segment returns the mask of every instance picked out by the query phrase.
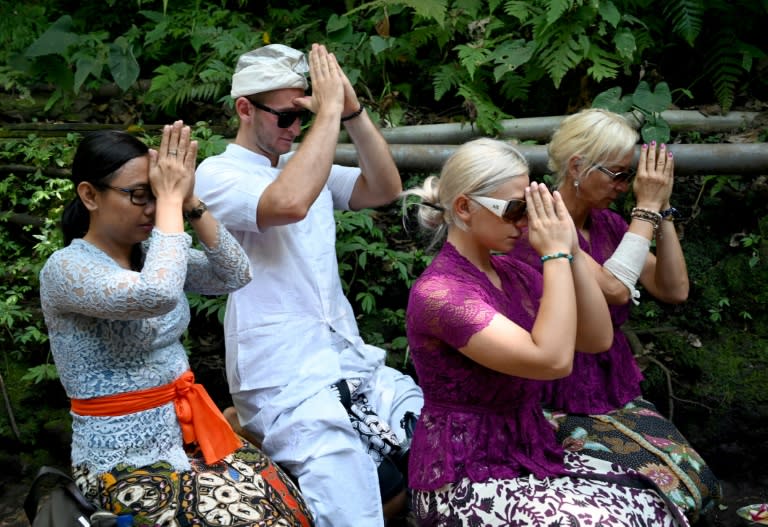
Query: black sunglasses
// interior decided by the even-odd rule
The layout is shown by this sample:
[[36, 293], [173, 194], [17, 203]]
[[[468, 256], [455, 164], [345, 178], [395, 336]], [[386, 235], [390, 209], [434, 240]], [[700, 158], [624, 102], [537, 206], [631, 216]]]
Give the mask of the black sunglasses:
[[270, 113], [277, 116], [277, 126], [283, 129], [288, 128], [293, 125], [296, 119], [300, 119], [302, 125], [309, 121], [311, 113], [307, 109], [292, 111], [279, 111], [252, 100], [247, 97], [245, 98], [255, 107], [259, 109]]
[[618, 183], [627, 182], [631, 180], [635, 175], [634, 170], [614, 172], [600, 165], [594, 165], [593, 169], [594, 168], [609, 176], [614, 182]]
[[515, 223], [527, 215], [527, 201], [519, 199], [504, 200], [482, 196], [468, 196], [473, 200], [505, 221]]

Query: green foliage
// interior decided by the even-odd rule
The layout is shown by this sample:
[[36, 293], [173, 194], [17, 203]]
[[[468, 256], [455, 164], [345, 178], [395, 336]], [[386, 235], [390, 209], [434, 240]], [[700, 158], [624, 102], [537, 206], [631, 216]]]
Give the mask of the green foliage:
[[652, 91], [646, 81], [641, 81], [633, 94], [622, 96], [622, 88], [616, 87], [602, 92], [595, 97], [592, 106], [596, 108], [603, 108], [618, 113], [625, 113], [631, 111], [635, 111], [642, 115], [641, 138], [646, 142], [669, 143], [671, 135], [671, 131], [669, 125], [660, 114], [671, 106], [672, 100], [668, 85], [664, 82], [659, 83]]
[[768, 342], [764, 337], [747, 341], [732, 333], [724, 333], [717, 345], [703, 346], [695, 351], [695, 361], [702, 369], [701, 381], [690, 387], [693, 396], [696, 400], [708, 402], [710, 406], [718, 409], [718, 413], [723, 414], [735, 404], [749, 409], [768, 402], [768, 393], [764, 388], [764, 373], [768, 364], [764, 351]]
[[411, 284], [431, 260], [421, 249], [410, 247], [406, 250], [396, 247], [395, 242], [408, 243], [406, 239], [400, 240], [402, 230], [396, 215], [391, 221], [381, 212], [368, 209], [358, 211], [336, 211], [337, 236], [336, 247], [343, 288], [348, 298], [354, 302], [355, 311], [362, 315], [359, 320], [361, 335], [366, 342], [394, 351], [405, 350], [405, 306], [407, 302], [407, 292]]
[[0, 183], [0, 245], [2, 252], [0, 259], [0, 274], [4, 277], [0, 288], [0, 347], [6, 366], [11, 362], [25, 365], [28, 369], [19, 381], [38, 383], [58, 378], [47, 348], [47, 333], [39, 307], [38, 274], [45, 260], [61, 243], [61, 235], [56, 220], [60, 215], [64, 201], [71, 197], [72, 191], [69, 181], [51, 173], [70, 162], [75, 135], [68, 135], [64, 141], [46, 139], [31, 135], [25, 139], [5, 141], [0, 149], [0, 163], [13, 166], [26, 165], [31, 172], [12, 171], [5, 174]]
[[712, 80], [713, 91], [724, 112], [730, 111], [736, 94], [740, 87], [739, 84], [745, 73], [750, 71], [754, 60], [764, 58], [765, 54], [761, 49], [742, 43], [732, 31], [733, 28], [727, 28], [718, 32], [709, 51], [709, 56], [704, 66], [704, 75]]
[[[615, 0], [604, 2], [585, 0], [375, 0], [355, 5], [350, 2], [315, 5], [294, 1], [273, 5], [242, 0], [232, 5], [199, 2], [170, 7], [163, 1], [116, 4], [107, 12], [89, 4], [74, 14], [50, 0], [48, 10], [25, 5], [13, 7], [15, 25], [3, 20], [6, 62], [0, 60], [0, 85], [23, 92], [24, 86], [36, 81], [49, 82], [55, 89], [42, 112], [73, 103], [78, 92], [93, 90], [114, 81], [122, 91], [133, 92], [144, 118], [183, 116], [201, 103], [219, 104], [232, 111], [228, 95], [233, 65], [241, 53], [267, 43], [279, 42], [307, 50], [312, 42], [324, 42], [333, 50], [368, 106], [376, 109], [383, 123], [402, 125], [408, 117], [406, 105], [429, 106], [438, 100], [453, 110], [448, 119], [471, 121], [485, 134], [494, 135], [502, 129], [499, 120], [530, 109], [531, 97], [543, 97], [565, 86], [579, 86], [583, 93], [571, 95], [585, 102], [605, 82], [622, 85], [642, 79], [646, 69], [665, 60], [677, 37], [690, 49], [663, 66], [668, 70], [650, 73], [673, 76], [697, 56], [705, 71], [691, 72], [673, 92], [693, 96], [693, 88], [712, 90], [725, 112], [731, 107], [740, 86], [765, 54], [760, 47], [761, 18], [765, 22], [765, 10], [745, 0], [728, 3], [717, 0], [672, 0], [656, 11], [647, 0]], [[149, 92], [138, 86], [139, 78], [149, 80]], [[661, 128], [651, 133], [663, 136]]]
[[195, 293], [188, 293], [187, 295], [191, 310], [197, 315], [205, 317], [213, 317], [217, 320], [219, 324], [223, 324], [226, 305], [226, 295], [211, 297], [202, 295]]
[[[170, 4], [165, 0], [82, 4], [75, 12], [58, 0], [0, 4], [0, 89], [12, 97], [8, 116], [35, 97], [31, 86], [47, 85], [54, 90], [35, 115], [41, 120], [61, 115], [57, 109], [77, 102], [95, 106], [95, 92], [113, 83], [121, 90], [135, 122], [165, 122], [178, 117], [194, 123], [201, 159], [222, 151], [227, 141], [216, 124], [231, 117], [230, 82], [235, 60], [240, 53], [274, 41], [307, 50], [312, 42], [324, 42], [336, 55], [376, 121], [393, 126], [410, 123], [428, 113], [437, 120], [467, 121], [489, 136], [499, 132], [502, 119], [518, 114], [553, 115], [587, 104], [635, 114], [642, 122], [643, 141], [678, 142], [661, 116], [678, 94], [705, 103], [711, 95], [727, 112], [743, 93], [767, 87], [757, 63], [765, 58], [762, 37], [766, 20], [764, 5], [744, 0], [674, 0], [658, 6], [647, 0], [386, 0], [310, 3], [298, 1]], [[764, 404], [764, 350], [768, 325], [767, 223], [763, 196], [744, 179], [714, 175], [676, 178], [675, 205], [686, 214], [684, 246], [691, 282], [691, 297], [683, 306], [665, 306], [645, 297], [630, 321], [645, 330], [671, 326], [669, 333], [651, 333], [652, 354], [674, 373], [675, 388], [719, 410], [731, 404]], [[26, 410], [40, 405], [29, 385], [47, 391], [55, 374], [39, 309], [37, 275], [44, 259], [62, 244], [56, 223], [73, 190], [58, 170], [69, 166], [77, 135], [58, 140], [33, 136], [0, 143], [0, 165], [28, 165], [32, 172], [5, 169], [0, 180], [0, 342], [4, 378], [13, 388], [12, 399], [31, 424], [26, 437], [33, 441], [51, 415]], [[410, 284], [430, 260], [402, 231], [399, 214], [383, 210], [339, 213], [337, 246], [342, 284], [358, 316], [364, 340], [388, 349], [392, 365], [405, 366], [404, 310]], [[195, 330], [184, 341], [192, 347], [215, 347], [226, 298], [190, 295]], [[657, 364], [646, 371], [650, 384], [665, 382]], [[689, 141], [720, 141], [690, 132]], [[8, 436], [8, 428], [0, 417], [0, 435]], [[704, 344], [697, 347], [688, 341], [695, 336]], [[145, 139], [155, 145], [155, 133]]]
[[664, 4], [663, 11], [664, 15], [668, 18], [672, 25], [673, 31], [684, 39], [689, 46], [694, 46], [696, 40], [701, 32], [705, 7], [705, 3], [700, 0], [673, 0]]
[[179, 107], [192, 101], [217, 101], [228, 94], [234, 65], [239, 55], [263, 44], [264, 35], [253, 31], [245, 14], [237, 14], [216, 6], [208, 5], [193, 9], [183, 9], [170, 15], [151, 11], [142, 12], [154, 26], [147, 35], [146, 41], [159, 56], [163, 46], [167, 46], [169, 35], [191, 48], [182, 54], [183, 60], [161, 62], [154, 70], [155, 75], [145, 102], [150, 105], [156, 105], [169, 114], [175, 114]]
[[[104, 30], [81, 34], [75, 32], [73, 20], [69, 15], [64, 15], [57, 20], [34, 42], [26, 49], [24, 56], [32, 61], [30, 68], [30, 73], [36, 73], [58, 87], [46, 106], [48, 110], [59, 98], [66, 98], [71, 92], [77, 94], [85, 82], [91, 77], [103, 83], [103, 69], [108, 69], [114, 82], [125, 92], [137, 79], [139, 74], [139, 66], [134, 53], [134, 44], [135, 32], [130, 32], [108, 43], [109, 35]], [[74, 73], [69, 67], [74, 66]]]

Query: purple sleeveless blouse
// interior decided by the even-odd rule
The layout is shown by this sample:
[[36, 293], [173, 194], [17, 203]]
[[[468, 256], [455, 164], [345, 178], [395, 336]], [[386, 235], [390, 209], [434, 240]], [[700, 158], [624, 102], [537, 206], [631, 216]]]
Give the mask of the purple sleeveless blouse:
[[[576, 353], [571, 375], [563, 379], [547, 382], [544, 391], [544, 405], [554, 409], [577, 414], [604, 414], [619, 408], [641, 395], [640, 384], [643, 378], [627, 340], [620, 328], [629, 318], [630, 303], [619, 306], [609, 306], [614, 329], [614, 340], [610, 349], [603, 353], [596, 354]], [[590, 214], [590, 243], [579, 233], [580, 247], [601, 265], [612, 255], [628, 228], [627, 223], [616, 213], [608, 209], [593, 209]], [[542, 265], [539, 256], [528, 242], [527, 232], [516, 243], [510, 255], [530, 264], [540, 270]]]
[[411, 288], [406, 319], [407, 336], [413, 361], [424, 396], [424, 405], [415, 430], [409, 461], [409, 484], [413, 489], [434, 490], [465, 477], [478, 482], [499, 478], [513, 478], [531, 473], [539, 477], [553, 476], [562, 473], [563, 451], [555, 439], [553, 428], [544, 418], [541, 407], [542, 382], [502, 374], [476, 363], [458, 351], [476, 333], [486, 327], [496, 313], [501, 313], [529, 331], [534, 323], [542, 291], [542, 276], [529, 265], [506, 256], [493, 256], [492, 263], [501, 279], [503, 291], [496, 288], [482, 272], [457, 252], [454, 246], [447, 242]]

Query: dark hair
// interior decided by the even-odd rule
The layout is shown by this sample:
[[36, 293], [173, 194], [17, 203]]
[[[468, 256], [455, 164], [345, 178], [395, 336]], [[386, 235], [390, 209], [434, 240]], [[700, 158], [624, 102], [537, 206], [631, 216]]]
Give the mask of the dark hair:
[[[130, 160], [146, 155], [149, 149], [143, 142], [126, 132], [115, 130], [91, 132], [81, 140], [74, 157], [70, 178], [76, 187], [80, 182], [109, 183], [115, 176], [117, 171]], [[90, 213], [85, 207], [77, 192], [74, 198], [64, 209], [61, 222], [65, 245], [69, 245], [73, 239], [83, 237], [88, 231], [90, 220]], [[139, 271], [143, 265], [143, 257], [140, 244], [135, 244], [132, 248], [130, 258], [132, 269]]]
[[[115, 130], [91, 132], [81, 140], [74, 157], [70, 178], [76, 187], [82, 182], [101, 183], [108, 183], [115, 177], [115, 173], [126, 163], [132, 159], [146, 155], [148, 151], [148, 147], [138, 139], [126, 132]], [[65, 245], [69, 245], [73, 239], [82, 237], [88, 232], [90, 217], [89, 212], [76, 193], [73, 200], [65, 207], [61, 222]]]

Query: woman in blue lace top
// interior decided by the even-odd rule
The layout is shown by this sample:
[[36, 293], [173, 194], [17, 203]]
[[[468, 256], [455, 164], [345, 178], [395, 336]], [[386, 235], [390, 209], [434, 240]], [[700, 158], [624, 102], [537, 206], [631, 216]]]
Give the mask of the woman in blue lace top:
[[[72, 466], [77, 484], [92, 502], [117, 514], [131, 513], [134, 525], [261, 525], [263, 521], [288, 525], [311, 525], [312, 520], [298, 491], [289, 478], [260, 451], [236, 436], [203, 388], [195, 382], [180, 338], [191, 320], [185, 290], [214, 296], [229, 293], [251, 281], [248, 259], [236, 240], [215, 220], [193, 193], [197, 143], [190, 139], [190, 128], [179, 121], [163, 128], [162, 142], [157, 152], [126, 132], [106, 131], [89, 134], [80, 143], [71, 169], [77, 197], [66, 207], [62, 220], [66, 246], [52, 255], [40, 273], [41, 302], [60, 379], [72, 403]], [[191, 249], [192, 238], [183, 230], [187, 219], [203, 249]]]

